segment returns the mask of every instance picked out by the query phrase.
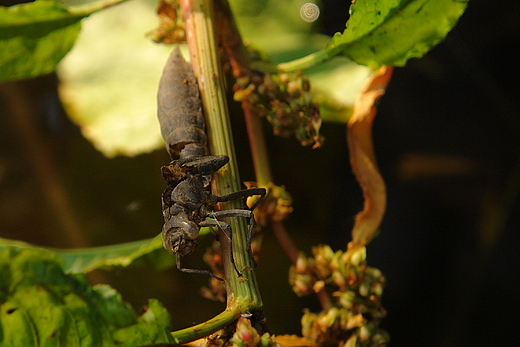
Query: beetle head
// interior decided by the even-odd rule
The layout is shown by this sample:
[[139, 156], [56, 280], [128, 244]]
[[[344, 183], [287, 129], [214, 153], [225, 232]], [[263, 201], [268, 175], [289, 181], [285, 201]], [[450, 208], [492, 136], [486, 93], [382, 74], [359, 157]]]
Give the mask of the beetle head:
[[162, 239], [164, 248], [170, 252], [179, 254], [182, 256], [192, 253], [197, 245], [196, 239], [199, 233], [199, 228], [193, 221], [181, 221], [180, 222], [168, 223], [165, 224], [163, 230]]

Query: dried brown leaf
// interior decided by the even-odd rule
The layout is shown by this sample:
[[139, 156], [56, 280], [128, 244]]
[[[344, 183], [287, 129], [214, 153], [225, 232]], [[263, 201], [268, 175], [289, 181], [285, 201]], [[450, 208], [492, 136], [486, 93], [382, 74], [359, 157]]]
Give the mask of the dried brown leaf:
[[281, 336], [276, 336], [276, 342], [282, 346], [283, 347], [318, 347], [319, 345], [314, 341], [310, 339], [293, 335], [279, 335]]
[[371, 241], [380, 225], [386, 208], [386, 187], [378, 169], [374, 152], [372, 138], [372, 125], [377, 110], [375, 105], [378, 99], [384, 94], [392, 73], [392, 67], [383, 66], [374, 72], [367, 80], [362, 88], [354, 105], [353, 115], [349, 121], [347, 129], [347, 138], [350, 156], [351, 167], [363, 192], [364, 200], [364, 209], [357, 214], [352, 232], [352, 240], [349, 245], [349, 252], [364, 246]]

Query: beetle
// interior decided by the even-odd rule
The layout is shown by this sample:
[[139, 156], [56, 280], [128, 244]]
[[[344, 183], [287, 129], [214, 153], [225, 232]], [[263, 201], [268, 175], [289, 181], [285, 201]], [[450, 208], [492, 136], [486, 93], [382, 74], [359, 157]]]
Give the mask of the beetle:
[[[221, 218], [236, 217], [246, 218], [249, 226], [248, 233], [247, 250], [254, 264], [250, 246], [255, 223], [253, 211], [266, 194], [265, 188], [255, 188], [243, 190], [222, 196], [213, 195], [210, 190], [210, 176], [228, 163], [229, 157], [224, 155], [214, 156], [208, 155], [205, 125], [196, 79], [189, 64], [185, 61], [178, 48], [170, 55], [159, 84], [158, 101], [158, 115], [162, 134], [166, 142], [168, 151], [172, 160], [170, 164], [162, 167], [162, 174], [168, 186], [162, 195], [164, 225], [161, 233], [164, 249], [176, 254], [177, 268], [182, 272], [208, 274], [216, 279], [223, 280], [207, 270], [190, 269], [181, 266], [181, 258], [192, 253], [197, 245], [200, 227], [221, 228], [229, 241], [229, 256], [237, 275], [242, 276], [235, 263], [232, 248], [232, 231], [229, 224], [220, 220]], [[261, 197], [249, 208], [215, 211], [214, 208], [217, 203], [241, 199], [256, 195]]]

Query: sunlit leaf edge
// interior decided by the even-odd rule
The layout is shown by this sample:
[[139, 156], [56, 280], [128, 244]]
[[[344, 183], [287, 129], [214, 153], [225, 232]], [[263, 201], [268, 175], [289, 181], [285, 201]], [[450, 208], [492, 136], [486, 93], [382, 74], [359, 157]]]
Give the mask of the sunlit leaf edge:
[[[153, 238], [132, 242], [114, 245], [79, 249], [64, 249], [46, 248], [19, 241], [0, 238], [0, 250], [9, 247], [21, 249], [29, 248], [34, 249], [42, 249], [52, 253], [63, 259], [65, 272], [73, 274], [82, 273], [87, 273], [95, 269], [119, 266], [127, 266], [142, 257], [156, 250], [162, 250], [161, 234]], [[164, 251], [171, 259], [172, 265], [174, 257]]]
[[[351, 6], [351, 16], [343, 33], [336, 33], [324, 50], [329, 58], [338, 54], [345, 55], [360, 64], [375, 68], [382, 65], [397, 66], [404, 66], [409, 59], [421, 57], [444, 39], [457, 23], [460, 17], [464, 12], [469, 1], [439, 0], [434, 1], [424, 0], [402, 0], [398, 6], [391, 8], [382, 8], [386, 5], [392, 6], [392, 1], [380, 1], [379, 15], [388, 14], [384, 20], [378, 20], [368, 17], [366, 9], [375, 4], [358, 1]], [[357, 26], [364, 23], [368, 23], [369, 29]], [[355, 29], [364, 33], [358, 36], [354, 34]]]
[[[0, 251], [6, 248], [26, 249], [38, 249], [47, 251], [63, 259], [65, 272], [72, 274], [87, 273], [100, 268], [124, 267], [136, 264], [141, 264], [153, 267], [160, 270], [172, 266], [175, 258], [172, 254], [163, 249], [162, 240], [162, 235], [160, 234], [153, 238], [112, 245], [96, 247], [69, 249], [62, 249], [38, 246], [22, 241], [0, 238]], [[199, 237], [211, 233], [210, 229], [205, 227], [200, 229]]]

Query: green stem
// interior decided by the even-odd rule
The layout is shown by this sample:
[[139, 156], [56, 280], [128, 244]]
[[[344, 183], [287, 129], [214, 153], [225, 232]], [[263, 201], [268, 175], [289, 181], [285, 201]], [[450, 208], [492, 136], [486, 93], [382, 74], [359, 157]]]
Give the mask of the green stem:
[[[252, 69], [249, 63], [247, 54], [239, 31], [234, 19], [229, 3], [225, 0], [215, 0], [215, 16], [219, 24], [216, 34], [226, 52], [232, 67], [233, 74], [236, 79], [249, 75]], [[254, 164], [256, 180], [260, 187], [265, 187], [272, 182], [272, 178], [261, 121], [257, 115], [251, 114], [249, 105], [242, 104], [251, 149], [252, 159]]]
[[67, 10], [72, 14], [77, 15], [81, 17], [85, 17], [93, 13], [111, 6], [127, 1], [128, 0], [101, 0], [99, 1], [95, 1], [77, 5], [66, 6]]
[[229, 325], [233, 322], [240, 317], [241, 312], [236, 308], [232, 310], [228, 309], [211, 319], [200, 324], [170, 333], [174, 339], [175, 345], [179, 345], [205, 337], [216, 331], [224, 328]]
[[288, 72], [304, 70], [318, 65], [326, 61], [332, 57], [331, 55], [327, 53], [324, 49], [316, 52], [295, 60], [289, 62], [283, 63], [277, 65], [278, 70]]
[[[241, 183], [235, 154], [223, 77], [220, 65], [214, 25], [213, 5], [211, 0], [183, 0], [182, 4], [186, 23], [188, 45], [190, 49], [191, 62], [195, 73], [198, 78], [209, 139], [210, 148], [213, 155], [227, 155], [230, 159], [230, 163], [217, 172], [212, 179], [213, 190], [216, 195], [224, 195], [241, 190]], [[239, 309], [243, 313], [261, 309], [263, 305], [247, 248], [248, 229], [246, 220], [242, 218], [229, 218], [225, 221], [230, 224], [232, 231], [234, 256], [237, 267], [242, 271], [242, 276], [238, 277], [229, 259], [229, 245], [225, 235], [221, 235], [221, 248], [225, 269], [225, 279], [228, 296], [227, 306], [229, 310]], [[226, 210], [243, 208], [240, 200], [222, 203], [221, 208]]]
[[[216, 15], [219, 21], [219, 26], [217, 32], [230, 60], [235, 78], [239, 78], [248, 75], [252, 69], [247, 59], [246, 50], [243, 44], [242, 38], [234, 21], [231, 10], [226, 0], [215, 0], [216, 10]], [[263, 187], [268, 187], [273, 181], [265, 139], [263, 132], [261, 118], [250, 112], [251, 106], [244, 103], [242, 105], [249, 138], [251, 153], [255, 171], [255, 175], [258, 186]], [[290, 260], [295, 264], [299, 254], [299, 250], [288, 234], [282, 221], [271, 221], [271, 227], [273, 232]]]

